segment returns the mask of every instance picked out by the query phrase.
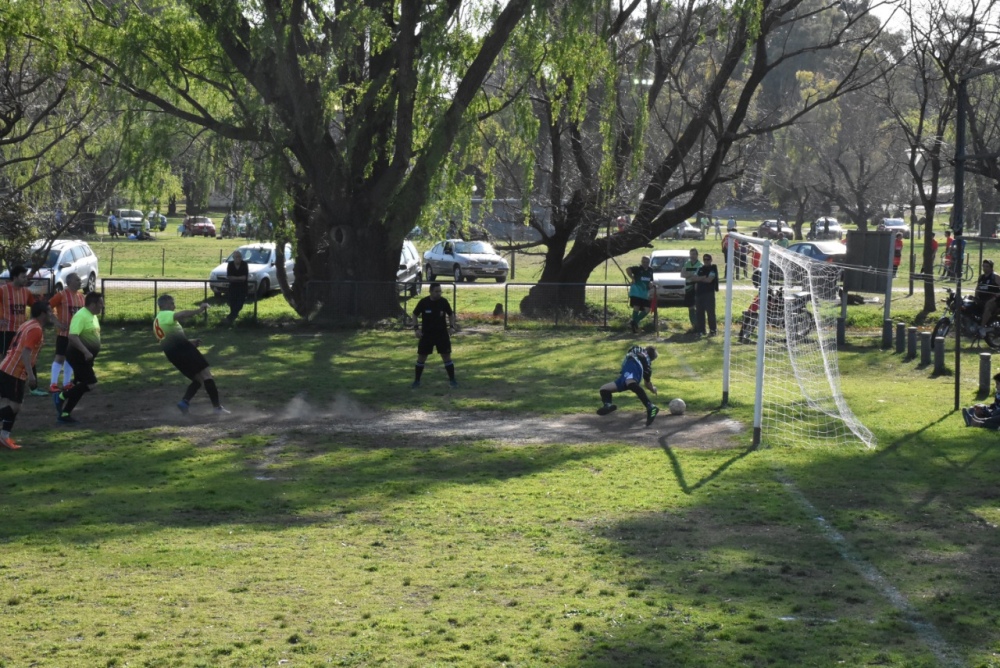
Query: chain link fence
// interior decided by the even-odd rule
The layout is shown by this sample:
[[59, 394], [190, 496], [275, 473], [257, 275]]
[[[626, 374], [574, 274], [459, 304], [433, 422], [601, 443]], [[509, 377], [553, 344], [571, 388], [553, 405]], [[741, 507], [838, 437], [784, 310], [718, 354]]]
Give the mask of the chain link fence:
[[[100, 281], [105, 304], [102, 322], [118, 324], [149, 324], [158, 312], [157, 299], [164, 294], [173, 295], [178, 310], [191, 309], [206, 301], [221, 310], [228, 309], [225, 297], [216, 298], [207, 280], [185, 279], [111, 279], [105, 278]], [[241, 317], [258, 321], [258, 302], [253, 296], [256, 291], [256, 284], [252, 280], [248, 285], [249, 296]], [[204, 322], [208, 323], [208, 312], [203, 317]]]
[[[443, 295], [451, 304], [461, 326], [493, 326], [507, 330], [602, 328], [619, 328], [626, 325], [631, 312], [628, 302], [628, 287], [620, 284], [443, 283]], [[310, 322], [322, 327], [411, 326], [417, 302], [427, 294], [427, 284], [380, 282], [330, 282], [312, 281], [307, 284], [306, 297], [317, 308]], [[99, 284], [106, 300], [102, 323], [147, 325], [157, 314], [157, 299], [165, 293], [174, 296], [178, 310], [193, 309], [206, 300], [213, 306], [208, 313], [224, 314], [228, 309], [225, 296], [215, 297], [207, 280], [185, 279], [127, 279], [103, 278]], [[296, 317], [290, 307], [279, 309], [272, 308], [271, 301], [277, 306], [287, 306], [279, 295], [269, 301], [265, 314], [260, 314], [258, 301], [253, 298], [256, 286], [252, 281], [248, 287], [249, 297], [241, 317], [256, 323], [260, 317], [271, 317], [276, 310], [279, 317]], [[210, 320], [207, 312], [203, 322]]]

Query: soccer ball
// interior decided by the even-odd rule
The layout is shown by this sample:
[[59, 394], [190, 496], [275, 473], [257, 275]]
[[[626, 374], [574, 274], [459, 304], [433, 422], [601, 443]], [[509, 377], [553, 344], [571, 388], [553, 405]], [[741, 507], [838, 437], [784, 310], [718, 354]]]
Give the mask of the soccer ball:
[[677, 398], [671, 400], [669, 404], [669, 409], [671, 414], [678, 415], [684, 414], [686, 409], [686, 405], [683, 399]]

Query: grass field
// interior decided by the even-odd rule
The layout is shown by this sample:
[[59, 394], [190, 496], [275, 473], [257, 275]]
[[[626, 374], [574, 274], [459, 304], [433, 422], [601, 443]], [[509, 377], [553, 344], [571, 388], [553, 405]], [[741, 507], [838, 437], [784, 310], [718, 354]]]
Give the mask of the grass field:
[[[690, 408], [684, 419], [664, 415], [644, 430], [637, 401], [623, 397], [619, 413], [597, 419], [595, 387], [612, 378], [631, 337], [618, 333], [467, 333], [455, 338], [460, 390], [449, 391], [438, 363], [428, 365], [423, 390], [410, 391], [414, 340], [402, 332], [329, 333], [307, 329], [231, 331], [193, 327], [192, 334], [204, 337], [231, 418], [210, 420], [202, 394], [187, 421], [172, 408], [184, 386], [145, 331], [110, 330], [97, 366], [103, 382], [81, 402], [79, 430], [55, 429], [47, 399], [29, 399], [14, 431], [26, 448], [0, 452], [0, 583], [0, 666], [813, 666], [998, 666], [1000, 643], [997, 608], [998, 510], [996, 433], [966, 429], [951, 407], [953, 381], [867, 345], [853, 345], [839, 357], [847, 400], [880, 440], [876, 450], [789, 442], [750, 452], [746, 411], [720, 408], [720, 341], [663, 343], [654, 376], [663, 397], [684, 396]], [[494, 438], [480, 426], [512, 426], [514, 436]], [[697, 431], [731, 420], [744, 426], [737, 430]], [[976, 397], [971, 377], [961, 391], [968, 404]]]

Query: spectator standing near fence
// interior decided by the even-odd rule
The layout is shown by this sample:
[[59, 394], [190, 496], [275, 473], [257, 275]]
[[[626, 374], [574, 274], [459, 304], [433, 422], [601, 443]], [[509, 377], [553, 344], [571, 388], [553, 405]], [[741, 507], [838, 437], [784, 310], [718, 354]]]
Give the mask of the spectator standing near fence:
[[206, 312], [209, 303], [204, 302], [196, 309], [176, 311], [174, 298], [170, 295], [163, 295], [156, 300], [160, 310], [154, 320], [153, 331], [167, 359], [187, 378], [191, 381], [177, 407], [186, 416], [189, 411], [189, 404], [203, 384], [217, 415], [225, 415], [231, 413], [221, 405], [218, 391], [207, 360], [198, 349], [201, 339], [189, 340], [185, 333], [181, 321]]
[[721, 222], [719, 218], [715, 218], [714, 223], [714, 228], [715, 234], [714, 239], [721, 239], [722, 237], [721, 226]]
[[241, 252], [237, 250], [233, 254], [232, 260], [227, 263], [228, 300], [230, 311], [225, 320], [226, 324], [231, 325], [235, 322], [247, 299], [248, 287], [248, 265], [243, 260]]
[[[73, 317], [84, 306], [84, 295], [79, 292], [81, 280], [76, 273], [71, 273], [66, 278], [66, 287], [51, 298], [49, 304], [52, 310], [51, 314], [57, 331], [54, 360], [51, 367], [50, 392], [55, 393], [70, 385], [72, 380], [72, 367], [66, 360], [66, 353], [68, 349], [68, 335], [69, 327]], [[59, 384], [60, 371], [64, 382]]]
[[689, 250], [689, 259], [683, 264], [680, 276], [685, 279], [685, 287], [684, 304], [688, 309], [689, 320], [691, 325], [691, 332], [696, 331], [695, 291], [696, 286], [693, 279], [697, 274], [697, 270], [701, 267], [701, 263], [698, 258], [698, 251], [696, 247]]
[[72, 413], [82, 396], [99, 383], [94, 368], [94, 362], [101, 349], [101, 332], [98, 317], [102, 312], [104, 307], [103, 295], [99, 292], [91, 292], [86, 295], [83, 308], [78, 311], [71, 320], [68, 336], [68, 345], [66, 357], [74, 372], [73, 383], [70, 389], [53, 394], [53, 399], [57, 413], [57, 422], [64, 424], [73, 424], [77, 423]]
[[697, 335], [702, 336], [706, 334], [706, 318], [708, 327], [708, 336], [715, 336], [717, 332], [715, 293], [719, 283], [716, 266], [711, 255], [705, 254], [703, 258], [703, 264], [697, 271], [694, 281], [696, 285], [695, 303], [696, 307], [696, 320], [695, 329]]
[[18, 330], [27, 321], [30, 306], [35, 302], [34, 296], [26, 287], [28, 282], [27, 269], [22, 264], [10, 268], [10, 281], [0, 285], [0, 357], [5, 355]]
[[896, 232], [894, 240], [893, 269], [893, 276], [896, 276], [901, 261], [903, 248], [903, 236], [901, 232]]
[[37, 379], [34, 369], [38, 354], [44, 342], [43, 328], [48, 323], [49, 307], [46, 302], [36, 302], [31, 306], [30, 317], [18, 330], [12, 344], [0, 363], [0, 397], [4, 404], [0, 411], [0, 445], [13, 451], [22, 447], [10, 437], [14, 422], [22, 404], [26, 386], [32, 388], [37, 388]]
[[421, 298], [413, 312], [415, 336], [418, 340], [417, 357], [414, 380], [411, 387], [420, 388], [422, 375], [427, 357], [436, 349], [441, 357], [448, 375], [450, 387], [458, 388], [455, 372], [454, 364], [451, 358], [451, 344], [449, 330], [457, 330], [455, 315], [447, 299], [442, 297], [442, 289], [440, 283], [434, 282], [429, 285], [429, 296]]
[[953, 260], [953, 238], [951, 229], [947, 229], [945, 233], [945, 254], [943, 260], [942, 276], [951, 276], [952, 274], [951, 268]]

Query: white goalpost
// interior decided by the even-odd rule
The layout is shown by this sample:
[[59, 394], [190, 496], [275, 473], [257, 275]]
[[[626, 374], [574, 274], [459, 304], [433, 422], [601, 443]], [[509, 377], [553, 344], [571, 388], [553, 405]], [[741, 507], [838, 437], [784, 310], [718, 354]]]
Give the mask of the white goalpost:
[[[741, 268], [734, 252], [727, 252], [726, 262], [723, 379], [723, 403], [754, 406], [753, 443], [756, 448], [763, 443], [788, 442], [863, 443], [870, 448], [876, 442], [872, 434], [854, 415], [841, 392], [836, 343], [836, 323], [841, 309], [840, 266], [817, 261], [760, 238], [730, 232], [729, 238], [746, 244], [745, 268]], [[736, 272], [744, 273], [753, 280], [737, 280]]]

